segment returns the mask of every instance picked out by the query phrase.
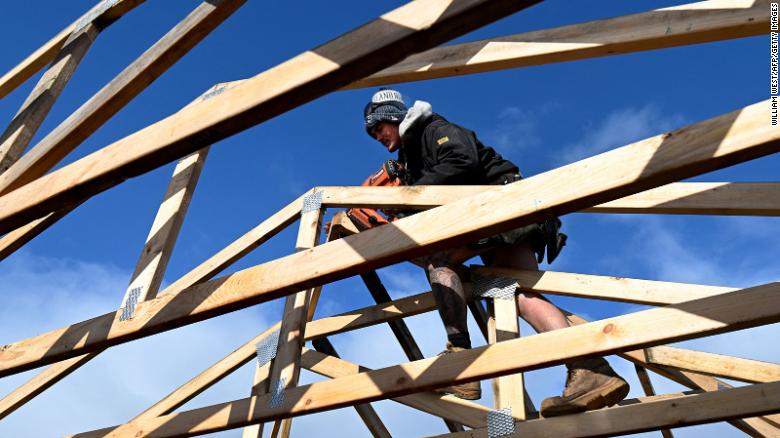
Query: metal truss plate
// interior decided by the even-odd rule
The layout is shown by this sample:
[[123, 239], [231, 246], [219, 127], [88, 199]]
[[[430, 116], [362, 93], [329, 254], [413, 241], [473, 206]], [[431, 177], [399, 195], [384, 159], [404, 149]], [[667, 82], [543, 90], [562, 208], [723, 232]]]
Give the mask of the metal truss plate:
[[283, 403], [284, 397], [284, 389], [286, 385], [286, 379], [283, 377], [276, 381], [273, 387], [271, 400], [270, 398], [269, 402], [269, 406], [273, 408], [279, 407]]
[[135, 307], [138, 301], [138, 299], [142, 290], [142, 287], [134, 287], [130, 292], [121, 313], [120, 317], [120, 321], [125, 321], [132, 318], [134, 314]]
[[226, 90], [227, 86], [223, 86], [215, 89], [206, 93], [203, 95], [201, 100], [204, 101], [209, 99], [222, 93]]
[[90, 23], [109, 9], [116, 5], [120, 0], [103, 0], [101, 3], [79, 21], [71, 34], [75, 34], [80, 31]]
[[481, 276], [477, 276], [474, 281], [473, 290], [474, 295], [483, 298], [508, 299], [513, 299], [517, 287], [517, 283], [514, 279], [501, 277]]
[[320, 210], [322, 205], [322, 192], [321, 191], [317, 192], [314, 192], [308, 195], [304, 198], [301, 213], [306, 213], [311, 211]]
[[256, 344], [258, 366], [262, 366], [264, 365], [276, 357], [280, 331], [276, 330], [265, 337]]
[[487, 430], [488, 438], [497, 438], [513, 434], [515, 431], [515, 424], [511, 407], [501, 409], [487, 412]]

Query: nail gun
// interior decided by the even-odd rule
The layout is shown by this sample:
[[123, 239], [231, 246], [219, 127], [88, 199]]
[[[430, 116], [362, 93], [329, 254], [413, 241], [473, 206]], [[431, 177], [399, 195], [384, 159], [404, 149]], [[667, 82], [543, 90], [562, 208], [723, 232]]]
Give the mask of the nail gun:
[[[379, 170], [368, 177], [361, 185], [364, 186], [398, 186], [405, 185], [406, 177], [406, 172], [402, 165], [394, 160], [387, 160], [382, 165]], [[345, 213], [361, 231], [394, 221], [398, 216], [395, 212], [388, 210], [381, 210], [384, 215], [380, 214], [380, 211], [374, 209], [360, 208], [351, 208]]]

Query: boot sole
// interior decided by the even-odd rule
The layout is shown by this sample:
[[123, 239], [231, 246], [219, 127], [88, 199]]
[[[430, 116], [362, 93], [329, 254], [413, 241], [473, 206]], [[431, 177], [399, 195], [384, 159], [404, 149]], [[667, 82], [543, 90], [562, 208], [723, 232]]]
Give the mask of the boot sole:
[[481, 391], [477, 392], [466, 392], [454, 390], [450, 388], [443, 388], [435, 390], [435, 392], [445, 395], [453, 395], [459, 399], [470, 400], [477, 400], [481, 399]]
[[621, 379], [612, 377], [612, 379], [600, 387], [570, 401], [570, 403], [560, 409], [549, 410], [541, 413], [545, 417], [549, 417], [567, 415], [612, 406], [623, 400], [627, 396], [630, 389], [628, 383]]

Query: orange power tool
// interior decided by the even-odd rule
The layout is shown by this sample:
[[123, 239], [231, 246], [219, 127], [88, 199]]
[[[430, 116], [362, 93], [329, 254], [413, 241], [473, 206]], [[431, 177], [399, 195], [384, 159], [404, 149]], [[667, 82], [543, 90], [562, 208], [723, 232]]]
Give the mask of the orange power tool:
[[[386, 160], [378, 171], [369, 176], [362, 184], [362, 186], [398, 186], [405, 185], [405, 170], [401, 164], [394, 160]], [[377, 210], [364, 208], [351, 208], [345, 213], [361, 231], [391, 222], [398, 217], [392, 211], [382, 210], [384, 216]]]

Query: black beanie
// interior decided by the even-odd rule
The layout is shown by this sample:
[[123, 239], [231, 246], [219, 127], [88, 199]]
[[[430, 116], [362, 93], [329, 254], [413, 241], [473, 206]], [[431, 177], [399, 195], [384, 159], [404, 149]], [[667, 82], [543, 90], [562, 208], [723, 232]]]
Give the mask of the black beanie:
[[401, 94], [397, 91], [390, 89], [381, 89], [372, 96], [372, 100], [364, 107], [364, 116], [365, 128], [368, 134], [371, 135], [371, 131], [379, 122], [388, 122], [398, 124], [403, 120], [407, 112], [407, 108], [403, 101]]

